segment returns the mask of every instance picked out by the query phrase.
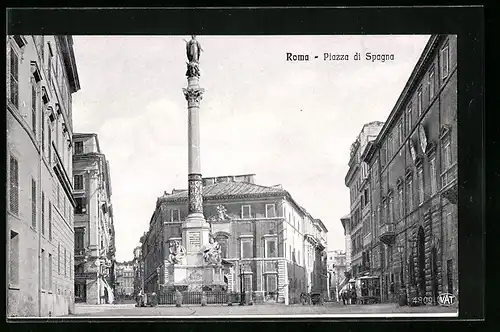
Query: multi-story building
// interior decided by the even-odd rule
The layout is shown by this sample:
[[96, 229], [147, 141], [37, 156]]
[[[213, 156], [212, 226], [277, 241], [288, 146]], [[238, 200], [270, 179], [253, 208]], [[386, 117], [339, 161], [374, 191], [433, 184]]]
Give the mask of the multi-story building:
[[351, 243], [350, 222], [350, 215], [347, 215], [343, 217], [342, 216], [341, 221], [344, 230], [345, 244], [346, 269], [346, 272], [348, 272], [350, 268], [351, 264]]
[[44, 36], [16, 35], [7, 37], [7, 96], [6, 100], [7, 118], [7, 242], [8, 291], [7, 316], [51, 316], [68, 314], [73, 311], [73, 249], [74, 245], [73, 226], [73, 210], [75, 203], [72, 192], [72, 172], [71, 153], [73, 124], [72, 119], [72, 94], [80, 89], [71, 36]]
[[375, 121], [365, 124], [357, 138], [351, 146], [349, 165], [349, 170], [346, 176], [345, 181], [346, 186], [350, 188], [350, 217], [348, 223], [350, 242], [349, 270], [355, 278], [361, 273], [365, 273], [369, 270], [370, 262], [370, 249], [372, 241], [371, 223], [370, 184], [368, 180], [369, 176], [369, 165], [361, 159], [361, 157], [366, 148], [370, 147], [372, 143], [376, 138], [380, 131], [384, 123]]
[[133, 250], [134, 256], [133, 262], [134, 276], [134, 281], [133, 286], [134, 290], [133, 293], [134, 297], [138, 295], [139, 293], [143, 288], [143, 266], [141, 248], [139, 245], [138, 247], [134, 248], [134, 252]]
[[344, 282], [346, 269], [346, 252], [339, 250], [332, 250], [327, 252], [328, 262], [327, 264], [328, 268], [330, 284], [329, 290], [330, 292], [330, 299], [334, 300], [338, 300], [338, 292], [340, 288], [340, 284]]
[[113, 219], [113, 208], [111, 202], [112, 192], [109, 163], [101, 151], [97, 134], [74, 133], [73, 138], [74, 143], [73, 160], [74, 193], [76, 204], [74, 212], [75, 266], [75, 301], [92, 304], [113, 303], [115, 249], [115, 233]]
[[382, 300], [395, 299], [401, 285], [406, 288], [410, 299], [424, 297], [435, 299], [440, 292], [450, 292], [458, 298], [457, 241], [457, 124], [457, 36], [433, 35], [429, 40], [404, 89], [375, 141], [366, 148], [360, 158], [370, 166], [370, 174], [372, 226], [371, 265], [372, 272], [381, 275]]
[[301, 208], [303, 215], [302, 219], [303, 219], [304, 230], [302, 231], [304, 239], [304, 266], [306, 270], [306, 292], [318, 292], [322, 293], [325, 299], [328, 298], [328, 281], [326, 245], [327, 245], [326, 235], [328, 231], [323, 223], [320, 219], [314, 219], [305, 209]]
[[[299, 206], [289, 193], [278, 186], [266, 187], [254, 183], [254, 175], [239, 175], [203, 179], [204, 215], [211, 224], [211, 231], [220, 245], [224, 261], [232, 264], [231, 268], [226, 268], [224, 278], [227, 290], [236, 292], [245, 291], [254, 293], [256, 301], [279, 301], [287, 303], [299, 301], [300, 292], [305, 292], [309, 289], [326, 292], [326, 253], [323, 254], [326, 243], [326, 229], [321, 220], [312, 218], [303, 208]], [[168, 243], [173, 240], [181, 241], [181, 230], [182, 222], [188, 215], [187, 198], [187, 190], [175, 190], [170, 194], [166, 193], [157, 200], [157, 205], [150, 222], [150, 230], [141, 238], [144, 269], [145, 292], [157, 291], [165, 280], [165, 262], [168, 258]]]
[[135, 275], [134, 266], [132, 262], [125, 262], [121, 263], [116, 263], [116, 297], [122, 299], [127, 298], [131, 298], [134, 294], [134, 283]]

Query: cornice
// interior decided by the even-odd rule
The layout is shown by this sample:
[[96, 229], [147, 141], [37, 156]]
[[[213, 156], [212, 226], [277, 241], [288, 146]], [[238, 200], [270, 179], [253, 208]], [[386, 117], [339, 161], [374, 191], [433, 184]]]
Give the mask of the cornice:
[[387, 120], [379, 133], [377, 140], [377, 144], [384, 139], [389, 129], [392, 128], [393, 123], [396, 116], [401, 110], [403, 105], [407, 100], [410, 96], [410, 92], [416, 87], [419, 82], [419, 80], [424, 73], [425, 67], [430, 59], [430, 57], [433, 53], [435, 51], [436, 47], [445, 37], [441, 35], [432, 35], [424, 49], [405, 86]]

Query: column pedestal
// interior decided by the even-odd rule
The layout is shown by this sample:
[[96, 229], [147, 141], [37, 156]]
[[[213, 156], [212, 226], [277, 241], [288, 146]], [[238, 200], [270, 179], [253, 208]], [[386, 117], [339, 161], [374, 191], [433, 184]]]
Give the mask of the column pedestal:
[[167, 289], [179, 289], [189, 291], [202, 291], [204, 286], [208, 286], [212, 289], [221, 288], [225, 286], [224, 279], [223, 270], [221, 266], [186, 265], [176, 265], [170, 264], [168, 267], [168, 280], [166, 283]]

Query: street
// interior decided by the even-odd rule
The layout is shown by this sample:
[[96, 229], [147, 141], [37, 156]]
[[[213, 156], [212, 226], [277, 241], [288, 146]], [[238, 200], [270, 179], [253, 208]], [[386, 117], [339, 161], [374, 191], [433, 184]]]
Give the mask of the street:
[[214, 317], [221, 316], [231, 316], [264, 315], [277, 316], [297, 315], [301, 317], [307, 317], [313, 315], [357, 315], [376, 314], [381, 315], [394, 314], [403, 316], [423, 314], [427, 315], [432, 314], [453, 317], [453, 314], [457, 313], [457, 308], [433, 306], [409, 307], [407, 306], [401, 307], [396, 304], [391, 303], [368, 305], [344, 305], [332, 302], [317, 306], [309, 305], [293, 305], [273, 304], [246, 306], [232, 305], [234, 306], [220, 305], [210, 305], [203, 307], [199, 305], [188, 305], [178, 308], [174, 306], [163, 306], [138, 308], [131, 304], [105, 305], [91, 305], [79, 304], [75, 306], [75, 314], [64, 317], [82, 317], [139, 316], [210, 316]]

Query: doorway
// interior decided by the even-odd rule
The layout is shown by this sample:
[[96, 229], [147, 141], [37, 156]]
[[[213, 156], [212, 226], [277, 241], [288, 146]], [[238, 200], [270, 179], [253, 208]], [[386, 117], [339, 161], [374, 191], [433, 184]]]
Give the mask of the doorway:
[[86, 301], [86, 284], [84, 283], [75, 283], [75, 303], [85, 303]]
[[389, 283], [390, 285], [389, 279], [389, 275], [387, 274], [384, 275], [384, 280], [383, 295], [385, 302], [390, 302], [389, 293]]
[[433, 303], [437, 305], [438, 290], [437, 273], [438, 269], [437, 264], [437, 248], [433, 245], [431, 252], [431, 266], [432, 270], [431, 275], [432, 295]]
[[418, 284], [419, 296], [425, 296], [425, 241], [424, 230], [422, 226], [420, 226], [418, 233], [418, 272], [419, 280]]

